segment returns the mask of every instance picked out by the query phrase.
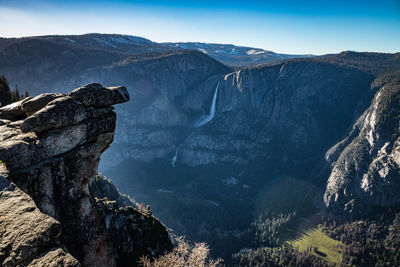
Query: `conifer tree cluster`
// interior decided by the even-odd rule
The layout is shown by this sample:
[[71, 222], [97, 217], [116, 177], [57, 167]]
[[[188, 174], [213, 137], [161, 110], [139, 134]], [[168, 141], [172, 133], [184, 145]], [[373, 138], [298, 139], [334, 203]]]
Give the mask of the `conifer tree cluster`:
[[4, 75], [0, 75], [0, 106], [5, 106], [14, 102], [24, 99], [24, 98], [29, 96], [29, 94], [26, 90], [24, 94], [21, 94], [18, 88], [18, 86], [16, 86], [14, 91], [11, 91], [9, 87], [9, 83]]
[[4, 75], [1, 75], [0, 78], [0, 106], [4, 106], [10, 104], [12, 100], [11, 93], [8, 82]]

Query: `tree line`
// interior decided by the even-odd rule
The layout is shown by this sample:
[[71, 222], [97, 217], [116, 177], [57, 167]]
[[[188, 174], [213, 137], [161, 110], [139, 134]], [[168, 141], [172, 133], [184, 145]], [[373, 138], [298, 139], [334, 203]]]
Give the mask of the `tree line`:
[[21, 94], [17, 85], [16, 86], [14, 90], [10, 90], [9, 84], [5, 76], [1, 74], [0, 79], [0, 106], [5, 106], [17, 101], [24, 99], [24, 98], [29, 96], [28, 90], [27, 92], [26, 90], [24, 94]]
[[[330, 215], [321, 217], [323, 223], [318, 226], [327, 235], [336, 240], [340, 240], [343, 244], [340, 266], [360, 266], [364, 267], [387, 266], [400, 266], [400, 209], [388, 209], [364, 218], [351, 220]], [[256, 242], [254, 248], [234, 254], [232, 258], [232, 266], [257, 266], [261, 267], [268, 266], [274, 267], [293, 266], [334, 266], [336, 265], [314, 255], [317, 251], [315, 247], [309, 247], [305, 251], [301, 252], [296, 248], [284, 242], [279, 241], [280, 232], [286, 228], [291, 226], [291, 222], [295, 219], [296, 213], [280, 214], [266, 213], [253, 223], [253, 232]]]
[[324, 224], [323, 230], [329, 236], [342, 242], [346, 245], [342, 252], [342, 265], [347, 266], [400, 266], [400, 212], [387, 211], [380, 216], [373, 218], [343, 222], [339, 223], [333, 218], [326, 218]]

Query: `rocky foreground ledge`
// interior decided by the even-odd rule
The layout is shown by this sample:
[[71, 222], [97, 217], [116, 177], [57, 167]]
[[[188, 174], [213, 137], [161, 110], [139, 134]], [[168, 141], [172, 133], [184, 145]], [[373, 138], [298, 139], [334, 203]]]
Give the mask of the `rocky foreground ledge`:
[[172, 245], [165, 228], [158, 220], [131, 207], [119, 207], [115, 202], [91, 197], [89, 187], [96, 174], [101, 153], [112, 143], [115, 129], [116, 116], [112, 105], [129, 101], [129, 95], [125, 87], [104, 87], [99, 84], [90, 84], [73, 90], [70, 94], [43, 94], [32, 98], [28, 98], [4, 107], [0, 108], [0, 184], [0, 266], [134, 266], [142, 255], [155, 256], [171, 249]]

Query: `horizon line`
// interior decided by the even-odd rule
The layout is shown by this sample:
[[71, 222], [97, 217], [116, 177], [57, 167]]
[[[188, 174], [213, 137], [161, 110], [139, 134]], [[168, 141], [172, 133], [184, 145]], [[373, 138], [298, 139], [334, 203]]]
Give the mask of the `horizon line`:
[[[171, 41], [163, 42], [157, 42], [150, 39], [142, 36], [123, 33], [95, 32], [87, 32], [89, 33], [77, 34], [48, 34], [38, 35], [16, 36], [10, 36], [6, 37], [0, 36], [0, 38], [5, 39], [20, 39], [27, 38], [50, 37], [54, 37], [73, 36], [96, 35], [94, 34], [101, 35], [117, 35], [124, 36], [135, 37], [147, 40], [153, 43], [159, 44], [176, 43], [197, 43], [215, 45], [231, 45], [237, 47], [250, 48], [257, 49], [261, 49], [265, 51], [272, 52], [276, 54], [294, 55], [305, 56], [320, 56], [340, 54], [346, 52], [365, 53], [388, 54], [396, 54], [400, 53], [400, 51], [394, 52], [387, 52], [367, 51], [347, 50], [343, 50], [339, 52], [331, 52], [322, 54], [298, 53], [275, 52], [275, 51], [259, 47], [243, 45], [237, 45], [233, 43], [222, 43], [198, 41], [181, 41], [169, 42]], [[189, 50], [193, 50], [198, 51], [193, 49], [186, 49]]]

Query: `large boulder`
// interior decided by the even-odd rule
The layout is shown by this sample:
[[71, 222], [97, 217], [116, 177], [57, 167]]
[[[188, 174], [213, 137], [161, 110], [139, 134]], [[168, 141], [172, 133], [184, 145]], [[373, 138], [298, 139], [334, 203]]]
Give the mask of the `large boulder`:
[[22, 109], [22, 104], [32, 98], [29, 97], [24, 99], [13, 103], [6, 106], [0, 108], [0, 119], [6, 119], [15, 120], [20, 119], [26, 117], [25, 113]]
[[21, 107], [23, 112], [24, 112], [29, 116], [44, 107], [50, 102], [53, 100], [64, 96], [63, 94], [55, 93], [44, 93], [23, 102]]
[[78, 101], [67, 96], [60, 98], [54, 100], [49, 103], [42, 109], [33, 115], [24, 120], [21, 126], [21, 130], [24, 132], [41, 132], [52, 129], [61, 128], [70, 125], [76, 124], [86, 119], [88, 115], [85, 107]]
[[69, 95], [73, 98], [80, 100], [85, 106], [100, 107], [104, 107], [129, 101], [129, 94], [127, 90], [124, 86], [109, 87], [105, 88], [100, 84], [96, 83], [92, 83], [76, 89], [72, 91]]

